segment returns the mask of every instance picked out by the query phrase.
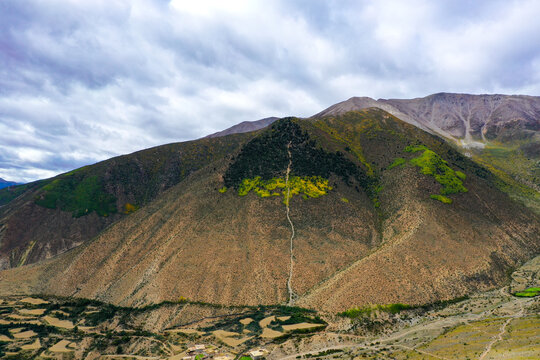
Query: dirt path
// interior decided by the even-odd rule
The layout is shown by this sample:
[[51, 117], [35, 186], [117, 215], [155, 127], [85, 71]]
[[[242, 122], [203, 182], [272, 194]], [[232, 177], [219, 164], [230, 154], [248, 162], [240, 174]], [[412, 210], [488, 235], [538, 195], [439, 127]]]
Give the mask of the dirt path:
[[480, 360], [484, 359], [491, 350], [493, 346], [494, 345], [498, 342], [503, 340], [502, 336], [506, 333], [506, 329], [509, 323], [513, 320], [519, 318], [523, 315], [524, 311], [523, 301], [519, 301], [520, 311], [513, 316], [509, 318], [505, 321], [501, 327], [499, 332], [495, 338], [487, 345], [484, 351], [480, 356], [478, 359]]
[[411, 347], [403, 345], [399, 345], [395, 344], [397, 345], [390, 345], [388, 346], [392, 346], [405, 349], [408, 350], [417, 352], [421, 354], [426, 355], [437, 358], [443, 360], [450, 360], [450, 359], [424, 351], [414, 347]]
[[[379, 350], [383, 347], [390, 346], [415, 351], [424, 355], [449, 360], [442, 356], [427, 352], [416, 347], [411, 347], [401, 344], [391, 344], [392, 342], [397, 341], [411, 334], [424, 331], [441, 329], [454, 327], [461, 324], [468, 324], [489, 317], [497, 306], [496, 304], [491, 307], [481, 312], [442, 318], [426, 322], [419, 323], [407, 329], [403, 329], [385, 337], [379, 337], [380, 345], [374, 346], [368, 345], [374, 340], [366, 337], [362, 342], [330, 345], [319, 348], [315, 348], [298, 353], [279, 357], [281, 359], [295, 359], [298, 355], [303, 356], [317, 352], [332, 350], [343, 350], [348, 349], [352, 350], [360, 348]], [[525, 310], [524, 305], [528, 301], [513, 298], [508, 296], [504, 289], [500, 289], [498, 293], [501, 297], [510, 299], [505, 303], [509, 305], [519, 303], [520, 311], [509, 317], [503, 317], [507, 319], [501, 327], [499, 334], [495, 336], [485, 349], [479, 360], [483, 360], [495, 344], [502, 339], [508, 325], [511, 321], [522, 316]]]
[[292, 162], [292, 155], [290, 151], [291, 141], [287, 145], [287, 149], [289, 160], [288, 166], [286, 172], [286, 186], [287, 190], [286, 201], [286, 216], [289, 223], [291, 227], [290, 248], [290, 259], [289, 276], [287, 282], [287, 286], [289, 294], [289, 298], [288, 305], [291, 306], [294, 304], [295, 295], [292, 288], [293, 268], [294, 263], [293, 248], [293, 242], [295, 234], [295, 230], [294, 225], [290, 218], [290, 206], [289, 208], [290, 195], [289, 178]]

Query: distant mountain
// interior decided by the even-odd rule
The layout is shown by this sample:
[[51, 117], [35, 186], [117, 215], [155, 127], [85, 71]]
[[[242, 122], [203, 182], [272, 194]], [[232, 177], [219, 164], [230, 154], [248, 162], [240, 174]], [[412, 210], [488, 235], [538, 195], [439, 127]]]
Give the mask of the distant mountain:
[[508, 189], [514, 198], [524, 202], [540, 213], [540, 97], [519, 95], [477, 95], [446, 93], [439, 93], [422, 98], [408, 99], [374, 99], [366, 97], [355, 97], [333, 105], [312, 117], [317, 118], [342, 114], [350, 111], [364, 109], [370, 107], [378, 107], [405, 121], [431, 133], [442, 137], [459, 147], [463, 153], [490, 169], [506, 182], [513, 185]]
[[20, 184], [15, 182], [5, 180], [1, 178], [0, 179], [0, 189], [11, 186], [12, 186]]
[[206, 136], [207, 138], [211, 138], [220, 137], [233, 134], [244, 133], [259, 130], [264, 128], [270, 125], [274, 122], [280, 118], [274, 117], [266, 118], [254, 121], [246, 121], [242, 122], [222, 131]]
[[358, 110], [370, 107], [378, 107], [407, 122], [447, 138], [456, 139], [461, 139], [466, 142], [494, 140], [505, 135], [509, 129], [521, 129], [524, 133], [540, 130], [540, 97], [517, 95], [477, 95], [446, 93], [438, 93], [423, 98], [407, 99], [381, 99], [375, 100], [368, 97], [354, 97], [342, 102], [335, 104], [313, 116], [317, 118], [325, 116], [341, 114], [353, 110]]
[[[540, 252], [540, 217], [499, 190], [498, 178], [444, 141], [376, 107], [310, 119], [283, 118], [261, 131], [199, 140], [160, 147], [114, 159], [61, 176], [8, 203], [10, 213], [2, 212], [2, 246], [12, 265], [26, 264], [26, 254], [42, 253], [62, 242], [55, 239], [77, 233], [87, 236], [83, 244], [45, 261], [0, 272], [0, 294], [49, 294], [94, 298], [117, 304], [135, 306], [183, 298], [218, 304], [293, 304], [334, 313], [366, 304], [421, 304], [453, 298], [506, 283], [511, 270]], [[129, 215], [127, 203], [141, 206]], [[26, 245], [12, 246], [24, 238]], [[91, 228], [95, 237], [87, 235], [86, 229]], [[47, 230], [49, 235], [35, 238]]]

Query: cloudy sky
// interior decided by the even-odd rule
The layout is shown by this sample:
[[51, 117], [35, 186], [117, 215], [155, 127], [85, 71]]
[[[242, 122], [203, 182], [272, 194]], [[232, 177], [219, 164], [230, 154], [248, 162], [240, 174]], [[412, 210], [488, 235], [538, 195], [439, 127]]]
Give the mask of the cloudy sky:
[[272, 116], [309, 116], [332, 104], [354, 96], [368, 96], [376, 98], [407, 98], [425, 96], [434, 92], [504, 93], [540, 95], [540, 1], [487, 0], [453, 1], [268, 0], [171, 0], [86, 0], [0, 0], [0, 177], [17, 181], [29, 181], [50, 176], [117, 155], [165, 143], [194, 139], [225, 128], [242, 121]]

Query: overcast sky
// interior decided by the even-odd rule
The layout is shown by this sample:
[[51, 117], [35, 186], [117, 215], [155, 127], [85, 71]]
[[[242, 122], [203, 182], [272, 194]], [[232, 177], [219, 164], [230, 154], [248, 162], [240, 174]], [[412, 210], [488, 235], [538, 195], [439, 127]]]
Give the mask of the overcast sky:
[[412, 98], [438, 92], [501, 93], [540, 95], [540, 1], [455, 1], [371, 1], [289, 0], [277, 1], [197, 0], [175, 1], [51, 0], [41, 1], [0, 0], [0, 177], [17, 181], [29, 181], [50, 176], [117, 155], [165, 143], [194, 139], [244, 121], [271, 116], [308, 116], [352, 96], [368, 96], [376, 98]]

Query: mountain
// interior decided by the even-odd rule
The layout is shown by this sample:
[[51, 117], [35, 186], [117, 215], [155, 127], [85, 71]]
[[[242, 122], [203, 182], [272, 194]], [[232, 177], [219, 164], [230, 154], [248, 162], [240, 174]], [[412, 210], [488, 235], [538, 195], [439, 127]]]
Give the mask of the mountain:
[[405, 121], [434, 133], [450, 139], [462, 139], [466, 144], [475, 141], [503, 140], [509, 137], [508, 130], [513, 129], [521, 130], [521, 136], [540, 130], [540, 97], [517, 95], [477, 95], [446, 93], [438, 93], [423, 98], [407, 99], [380, 99], [376, 100], [366, 97], [355, 97], [327, 108], [314, 116], [316, 118], [344, 113], [353, 110], [359, 110], [369, 107], [378, 107]]
[[[39, 263], [5, 270], [0, 273], [0, 294], [36, 293], [93, 298], [120, 305], [135, 306], [182, 298], [226, 305], [293, 304], [336, 313], [359, 305], [396, 303], [419, 304], [458, 297], [478, 290], [490, 289], [507, 282], [509, 271], [540, 252], [540, 217], [499, 190], [496, 176], [461, 153], [442, 139], [405, 122], [377, 107], [312, 119], [285, 118], [275, 121], [269, 128], [253, 133], [198, 140], [191, 143], [192, 153], [206, 144], [218, 150], [170, 183], [168, 190], [151, 178], [139, 188], [144, 189], [153, 184], [158, 191], [129, 216], [117, 214], [118, 218], [95, 237], [64, 253]], [[57, 193], [46, 185], [26, 200], [30, 207], [48, 205], [48, 195]], [[57, 198], [55, 208], [46, 211], [60, 212], [63, 206], [77, 217], [85, 208]], [[156, 149], [142, 152], [150, 157], [149, 164], [163, 164], [180, 155], [177, 151], [156, 161]], [[97, 211], [109, 211], [110, 197], [103, 195]], [[122, 174], [138, 185], [142, 180], [130, 172], [135, 166]], [[116, 209], [129, 199], [108, 191], [116, 196]], [[105, 174], [116, 174], [115, 168], [104, 162]]]
[[208, 138], [222, 137], [223, 136], [234, 134], [250, 132], [262, 129], [270, 125], [274, 122], [280, 118], [274, 117], [269, 117], [258, 120], [254, 121], [246, 121], [242, 122], [222, 131], [206, 136]]
[[380, 99], [376, 100], [366, 97], [355, 97], [331, 106], [315, 115], [314, 118], [337, 115], [353, 110], [359, 110], [369, 107], [378, 107], [409, 123], [446, 139], [457, 146], [465, 155], [472, 158], [498, 175], [507, 184], [503, 186], [515, 199], [525, 203], [540, 214], [540, 97], [517, 95], [479, 95], [440, 93], [421, 98], [409, 99]]
[[205, 139], [165, 145], [114, 158], [60, 175], [54, 178], [12, 187], [0, 190], [0, 223], [0, 269], [24, 265], [49, 258], [81, 244], [97, 235], [108, 226], [133, 213], [194, 172], [235, 150], [253, 135], [242, 134], [219, 138]]
[[18, 185], [18, 183], [10, 181], [5, 180], [1, 178], [0, 179], [0, 189], [7, 187], [14, 186], [14, 185]]

